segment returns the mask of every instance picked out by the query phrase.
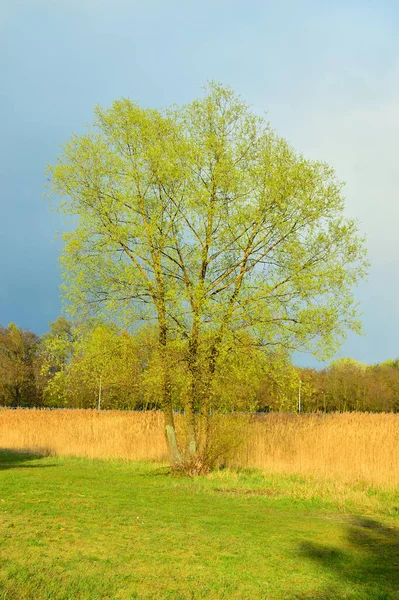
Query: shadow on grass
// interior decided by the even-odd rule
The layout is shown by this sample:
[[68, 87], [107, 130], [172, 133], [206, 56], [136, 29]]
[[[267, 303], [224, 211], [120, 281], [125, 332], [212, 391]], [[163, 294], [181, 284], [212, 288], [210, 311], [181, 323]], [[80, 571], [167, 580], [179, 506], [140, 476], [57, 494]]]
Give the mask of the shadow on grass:
[[399, 600], [399, 530], [371, 519], [359, 517], [353, 517], [346, 529], [346, 545], [348, 549], [343, 550], [325, 545], [310, 543], [302, 544], [300, 550], [302, 556], [319, 564], [323, 569], [332, 572], [337, 586], [307, 594], [293, 596], [299, 600], [309, 600], [349, 598], [373, 600]]
[[16, 468], [46, 468], [56, 466], [49, 464], [28, 464], [32, 461], [44, 458], [46, 456], [48, 456], [48, 452], [44, 451], [41, 453], [36, 454], [21, 452], [4, 448], [0, 448], [0, 471]]

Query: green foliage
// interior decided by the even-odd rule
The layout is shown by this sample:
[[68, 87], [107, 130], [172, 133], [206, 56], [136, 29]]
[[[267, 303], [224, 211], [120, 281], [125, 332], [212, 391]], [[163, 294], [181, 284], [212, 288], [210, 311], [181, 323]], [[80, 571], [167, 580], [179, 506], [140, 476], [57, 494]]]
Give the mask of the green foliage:
[[366, 263], [362, 238], [358, 235], [355, 223], [344, 216], [341, 185], [326, 164], [306, 160], [281, 139], [230, 90], [211, 83], [206, 97], [187, 106], [163, 112], [141, 109], [129, 100], [116, 101], [108, 111], [97, 108], [95, 125], [87, 134], [73, 137], [56, 165], [50, 168], [53, 194], [62, 197], [61, 211], [78, 216], [75, 229], [66, 235], [63, 257], [66, 296], [75, 308], [95, 309], [99, 307], [116, 312], [119, 318], [127, 318], [131, 327], [138, 317], [157, 319], [160, 303], [164, 303], [170, 328], [189, 333], [196, 319], [201, 330], [219, 331], [222, 322], [230, 330], [240, 325], [264, 342], [290, 348], [310, 347], [321, 357], [331, 353], [348, 328], [358, 329], [351, 288], [364, 273]]
[[[157, 330], [155, 326], [144, 326], [131, 334], [113, 324], [108, 324], [97, 319], [79, 325], [60, 317], [41, 338], [12, 324], [9, 328], [0, 328], [0, 404], [8, 406], [41, 406], [91, 408], [97, 407], [100, 376], [102, 383], [102, 408], [138, 410], [162, 407], [162, 360], [159, 350]], [[211, 413], [220, 413], [258, 411], [297, 412], [299, 379], [301, 383], [302, 410], [306, 412], [321, 411], [399, 411], [399, 370], [395, 359], [375, 365], [368, 366], [349, 358], [334, 360], [329, 367], [320, 370], [299, 368], [292, 364], [288, 353], [273, 351], [258, 347], [250, 336], [234, 332], [227, 336], [220, 350], [208, 405]], [[190, 399], [192, 376], [187, 366], [188, 341], [176, 338], [169, 343], [168, 352], [172, 405], [175, 410], [183, 411]], [[198, 352], [198, 363], [205, 369], [214, 337], [208, 336], [202, 339]], [[201, 400], [206, 397], [208, 379], [206, 373], [197, 389], [198, 397], [194, 405], [195, 410], [201, 413]]]
[[72, 330], [72, 323], [60, 315], [55, 322], [49, 324], [50, 331], [43, 336], [41, 342], [41, 351], [42, 359], [41, 372], [46, 382], [44, 389], [44, 397], [45, 403], [49, 406], [65, 407], [69, 405], [71, 399], [68, 391], [68, 383], [67, 370], [71, 362], [74, 350], [74, 336]]
[[395, 360], [369, 366], [349, 358], [344, 358], [332, 362], [329, 367], [321, 370], [302, 370], [301, 379], [306, 378], [310, 385], [309, 389], [304, 395], [304, 409], [309, 412], [318, 410], [327, 411], [343, 411], [397, 412], [399, 408], [399, 371], [396, 366]]
[[102, 399], [101, 403], [103, 407], [124, 408], [128, 402], [129, 397], [133, 395], [139, 384], [138, 363], [136, 348], [129, 335], [105, 324], [98, 324], [91, 330], [82, 333], [78, 338], [75, 348], [74, 360], [71, 366], [69, 374], [70, 381], [76, 386], [83, 386], [88, 396], [96, 403], [100, 385], [102, 390]]
[[28, 406], [40, 403], [41, 389], [39, 346], [39, 340], [37, 336], [28, 330], [21, 330], [15, 323], [10, 323], [7, 329], [0, 327], [0, 403], [7, 406]]

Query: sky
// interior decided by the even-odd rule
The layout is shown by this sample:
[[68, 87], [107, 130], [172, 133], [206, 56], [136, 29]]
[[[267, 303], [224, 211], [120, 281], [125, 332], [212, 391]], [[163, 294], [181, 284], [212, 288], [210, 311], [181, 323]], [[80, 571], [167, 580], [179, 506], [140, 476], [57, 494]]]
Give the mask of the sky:
[[[345, 181], [346, 215], [357, 218], [360, 231], [366, 235], [371, 264], [369, 276], [356, 290], [364, 327], [364, 336], [350, 334], [338, 354], [371, 364], [399, 356], [399, 203], [398, 199], [399, 79], [399, 4], [394, 1], [250, 0], [34, 0], [0, 0], [0, 324], [5, 325], [12, 321], [41, 335], [61, 312], [59, 258], [60, 248], [57, 232], [63, 229], [62, 220], [43, 199], [46, 165], [53, 162], [72, 133], [80, 134], [93, 119], [94, 105], [108, 106], [116, 99], [127, 96], [145, 106], [159, 107], [187, 102], [200, 95], [207, 81], [216, 80], [234, 88], [260, 114], [266, 113], [273, 128], [308, 158], [325, 160], [335, 169], [339, 179]], [[300, 364], [315, 364], [311, 357], [298, 358]]]

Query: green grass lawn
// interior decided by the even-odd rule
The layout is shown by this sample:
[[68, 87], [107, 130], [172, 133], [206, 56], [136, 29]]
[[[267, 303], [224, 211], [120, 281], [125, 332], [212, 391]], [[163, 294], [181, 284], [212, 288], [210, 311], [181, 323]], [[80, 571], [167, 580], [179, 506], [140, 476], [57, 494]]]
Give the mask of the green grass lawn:
[[265, 476], [256, 472], [233, 473], [222, 471], [211, 476], [190, 479], [172, 476], [160, 465], [50, 457], [44, 458], [0, 452], [0, 600], [141, 599], [307, 599], [399, 599], [399, 530], [396, 526], [399, 496], [363, 490], [364, 499], [378, 496], [378, 502], [369, 504], [367, 517], [357, 501], [337, 502], [330, 494], [310, 493], [311, 483], [296, 477]]

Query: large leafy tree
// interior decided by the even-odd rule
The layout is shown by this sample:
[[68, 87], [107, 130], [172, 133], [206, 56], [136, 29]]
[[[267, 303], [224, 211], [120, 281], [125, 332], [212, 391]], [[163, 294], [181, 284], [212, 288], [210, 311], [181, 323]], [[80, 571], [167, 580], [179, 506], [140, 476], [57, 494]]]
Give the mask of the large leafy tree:
[[56, 165], [50, 168], [53, 195], [62, 198], [61, 210], [75, 217], [75, 227], [66, 235], [63, 256], [66, 295], [72, 307], [113, 313], [134, 328], [140, 320], [151, 320], [157, 325], [165, 428], [172, 463], [182, 459], [176, 438], [172, 407], [171, 358], [183, 349], [190, 381], [185, 401], [188, 429], [187, 453], [194, 456], [198, 451], [197, 413], [207, 417], [216, 404], [215, 388], [218, 369], [235, 348], [262, 349], [283, 356], [296, 349], [306, 349], [323, 358], [332, 354], [348, 329], [359, 330], [352, 289], [367, 267], [363, 239], [359, 236], [355, 222], [345, 217], [341, 183], [336, 180], [333, 170], [323, 163], [306, 160], [284, 141], [231, 90], [212, 83], [204, 97], [185, 106], [163, 111], [141, 108], [129, 100], [116, 101], [108, 111], [97, 108], [95, 125], [86, 134], [72, 137]]

